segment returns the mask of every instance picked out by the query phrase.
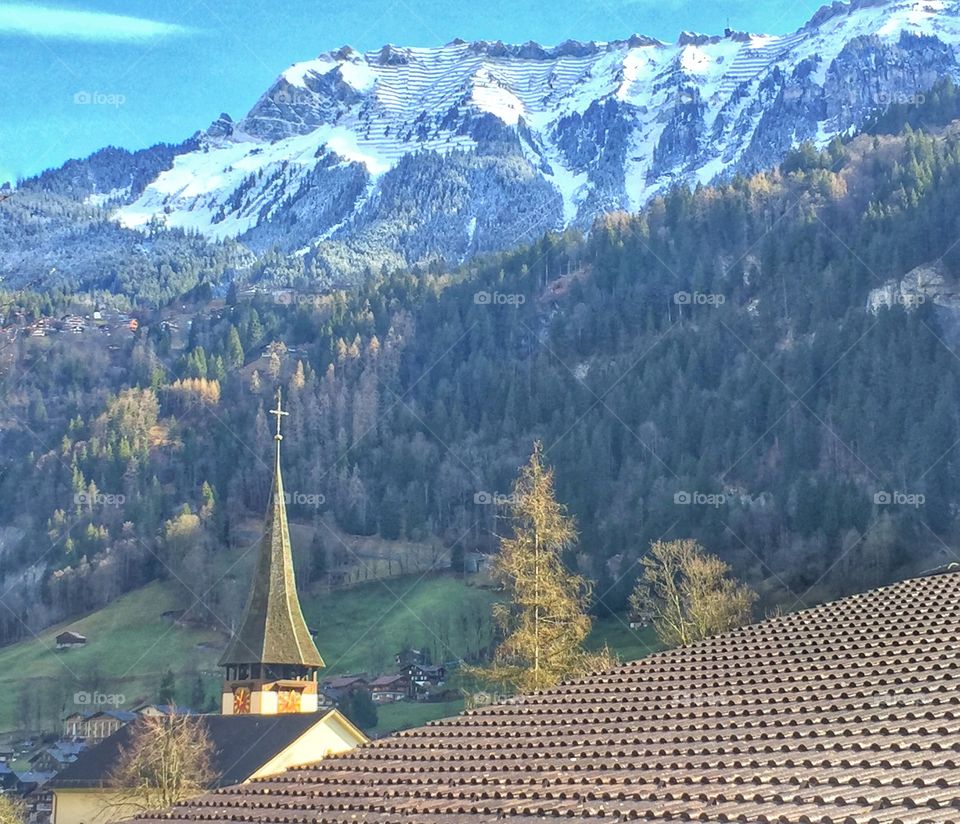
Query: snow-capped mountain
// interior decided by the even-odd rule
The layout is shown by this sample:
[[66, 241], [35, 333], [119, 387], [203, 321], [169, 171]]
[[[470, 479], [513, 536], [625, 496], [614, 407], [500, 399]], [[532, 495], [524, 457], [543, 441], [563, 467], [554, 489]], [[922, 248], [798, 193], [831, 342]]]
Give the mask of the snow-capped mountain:
[[636, 208], [677, 181], [703, 182], [771, 166], [801, 140], [822, 143], [859, 125], [873, 110], [924, 92], [944, 75], [958, 76], [960, 0], [857, 0], [823, 8], [799, 31], [783, 36], [726, 32], [723, 37], [684, 33], [674, 45], [641, 36], [609, 43], [566, 42], [556, 47], [455, 41], [438, 48], [387, 47], [364, 55], [348, 47], [290, 67], [238, 123], [223, 114], [145, 187], [126, 196], [113, 216], [124, 226], [137, 228], [155, 221], [217, 237], [238, 237], [255, 249], [279, 248], [322, 257], [334, 268], [359, 265], [371, 249], [389, 250], [394, 257], [409, 263], [441, 253], [451, 259], [506, 246], [550, 228], [587, 224], [601, 211]]

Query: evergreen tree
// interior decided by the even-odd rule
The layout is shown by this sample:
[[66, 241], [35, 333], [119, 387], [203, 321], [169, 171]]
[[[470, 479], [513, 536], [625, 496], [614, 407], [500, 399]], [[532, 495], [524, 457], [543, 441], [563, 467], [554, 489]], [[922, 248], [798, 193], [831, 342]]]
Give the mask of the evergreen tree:
[[207, 695], [202, 676], [198, 673], [193, 685], [191, 693], [191, 708], [201, 712], [206, 709], [207, 701]]
[[228, 334], [224, 357], [224, 362], [227, 369], [232, 370], [236, 369], [243, 365], [244, 361], [244, 351], [241, 342], [238, 330], [235, 326], [231, 325]]
[[161, 679], [158, 691], [158, 704], [171, 705], [175, 704], [176, 698], [176, 688], [175, 675], [171, 669], [167, 669]]
[[368, 691], [364, 689], [357, 689], [348, 697], [344, 711], [347, 716], [357, 727], [366, 730], [376, 727], [379, 719], [377, 707]]

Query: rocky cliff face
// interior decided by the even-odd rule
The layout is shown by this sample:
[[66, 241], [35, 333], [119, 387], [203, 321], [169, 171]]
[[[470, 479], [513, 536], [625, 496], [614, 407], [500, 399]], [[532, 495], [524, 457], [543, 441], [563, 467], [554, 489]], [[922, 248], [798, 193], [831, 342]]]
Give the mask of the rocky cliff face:
[[856, 37], [849, 41], [827, 68], [822, 93], [825, 117], [839, 124], [856, 125], [881, 104], [908, 100], [928, 89], [940, 78], [955, 72], [957, 64], [955, 49], [935, 36], [925, 36], [902, 30], [897, 42], [886, 42], [876, 34]]
[[565, 43], [556, 47], [456, 41], [435, 49], [387, 47], [365, 55], [347, 47], [287, 69], [241, 121], [223, 115], [143, 186], [133, 186], [113, 217], [123, 225], [136, 228], [157, 221], [216, 237], [235, 236], [257, 251], [275, 246], [325, 260], [328, 268], [356, 269], [371, 262], [413, 262], [438, 255], [458, 258], [571, 224], [587, 226], [600, 211], [637, 208], [676, 182], [703, 183], [772, 166], [791, 147], [807, 139], [823, 145], [887, 104], [915, 99], [945, 75], [959, 76], [960, 0], [859, 0], [823, 8], [804, 28], [783, 37], [730, 32], [718, 37], [685, 33], [674, 45], [639, 36], [610, 43]]
[[867, 308], [875, 313], [884, 308], [889, 308], [900, 305], [909, 310], [928, 303], [955, 313], [960, 313], [960, 285], [950, 275], [942, 262], [938, 261], [914, 268], [899, 281], [891, 281], [871, 291], [868, 297]]

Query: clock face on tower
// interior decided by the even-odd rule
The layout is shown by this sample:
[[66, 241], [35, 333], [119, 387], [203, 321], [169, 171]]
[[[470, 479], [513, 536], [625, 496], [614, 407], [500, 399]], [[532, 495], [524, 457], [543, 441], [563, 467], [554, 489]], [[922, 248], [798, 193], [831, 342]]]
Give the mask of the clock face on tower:
[[251, 710], [251, 697], [250, 690], [245, 687], [235, 687], [233, 694], [233, 710], [234, 714], [249, 714]]
[[299, 691], [286, 689], [279, 692], [278, 699], [278, 713], [295, 713], [300, 711], [300, 695]]

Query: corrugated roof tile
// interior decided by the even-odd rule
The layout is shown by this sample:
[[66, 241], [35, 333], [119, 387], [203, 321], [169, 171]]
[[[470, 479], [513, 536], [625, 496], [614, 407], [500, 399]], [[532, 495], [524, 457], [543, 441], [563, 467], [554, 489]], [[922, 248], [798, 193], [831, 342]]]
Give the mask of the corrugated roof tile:
[[783, 616], [500, 705], [484, 707], [356, 749], [350, 753], [190, 801], [164, 813], [141, 816], [143, 822], [210, 822], [369, 824], [471, 824], [500, 820], [521, 824], [557, 817], [581, 820], [769, 824], [960, 824], [960, 573], [915, 579], [796, 614]]

